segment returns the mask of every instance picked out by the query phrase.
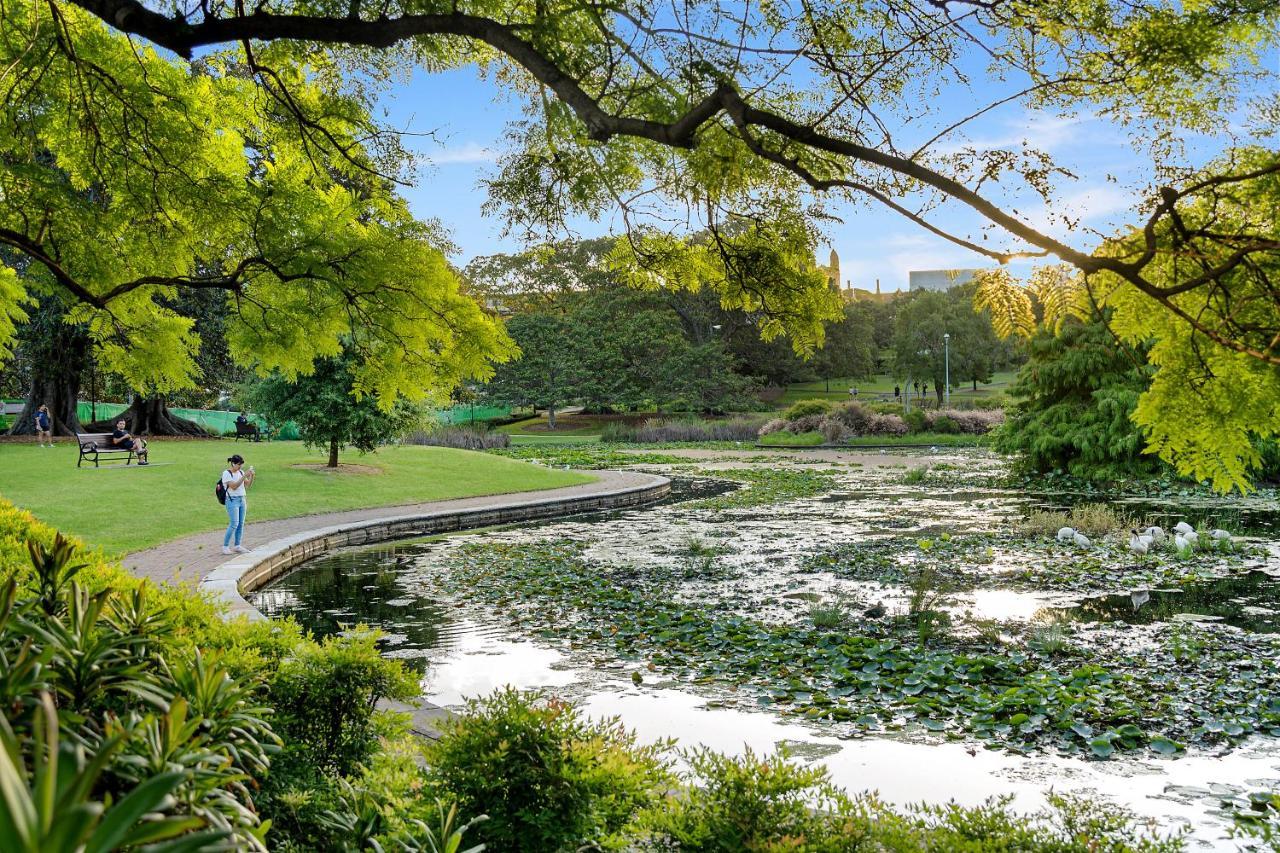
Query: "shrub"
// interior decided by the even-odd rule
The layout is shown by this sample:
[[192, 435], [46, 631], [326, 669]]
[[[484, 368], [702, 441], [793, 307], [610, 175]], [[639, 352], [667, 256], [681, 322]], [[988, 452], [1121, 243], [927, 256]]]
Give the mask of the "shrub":
[[[192, 850], [219, 844], [249, 850], [261, 850], [259, 818], [245, 780], [261, 777], [278, 742], [252, 684], [236, 683], [216, 662], [198, 653], [185, 658], [170, 643], [176, 627], [165, 601], [149, 584], [130, 580], [116, 568], [99, 564], [75, 542], [56, 536], [48, 548], [38, 540], [48, 529], [33, 524], [27, 569], [4, 559], [7, 579], [0, 588], [0, 747], [9, 759], [0, 763], [0, 785], [21, 799], [26, 794], [37, 813], [52, 807], [45, 828], [70, 820], [62, 829], [113, 850], [122, 841], [106, 842], [97, 833], [116, 821], [120, 832], [154, 841], [185, 834]], [[50, 749], [56, 754], [58, 802], [31, 794], [22, 766], [43, 764]], [[20, 536], [24, 515], [5, 505], [6, 540]], [[0, 837], [1, 849], [46, 849], [39, 837], [19, 847]], [[108, 817], [99, 825], [96, 815], [106, 809]], [[112, 577], [130, 582], [111, 586]]]
[[809, 432], [819, 432], [826, 418], [824, 415], [816, 414], [811, 414], [790, 420], [787, 427], [788, 431], [798, 434]]
[[662, 753], [666, 745], [639, 746], [634, 734], [625, 730], [616, 719], [593, 722], [582, 717], [572, 705], [534, 693], [505, 688], [483, 699], [469, 701], [465, 714], [442, 723], [440, 739], [426, 747], [426, 757], [437, 785], [455, 799], [463, 814], [489, 816], [474, 829], [474, 838], [492, 850], [549, 852], [576, 849], [583, 843], [602, 840], [620, 831], [640, 809], [662, 803], [673, 779]]
[[833, 411], [832, 418], [846, 426], [849, 433], [853, 435], [864, 435], [869, 434], [868, 429], [875, 414], [864, 404], [855, 401], [842, 404]]
[[907, 435], [908, 427], [903, 418], [895, 414], [887, 415], [873, 415], [868, 425], [868, 434], [874, 435], [897, 436]]
[[684, 754], [689, 766], [689, 783], [679, 796], [646, 811], [637, 821], [637, 834], [651, 849], [701, 851], [767, 851], [802, 850], [808, 853], [842, 853], [849, 850], [869, 831], [869, 817], [866, 811], [828, 781], [825, 767], [808, 768], [786, 761], [785, 754], [759, 758], [750, 749], [740, 758], [728, 757], [703, 749]]
[[1004, 412], [997, 410], [982, 410], [964, 411], [953, 409], [925, 413], [926, 423], [929, 431], [941, 433], [963, 433], [979, 435], [988, 433], [1004, 421]]
[[930, 431], [943, 434], [955, 434], [961, 431], [958, 423], [946, 414], [938, 413], [931, 420], [929, 427]]
[[302, 763], [320, 773], [352, 774], [370, 758], [378, 743], [372, 715], [380, 698], [412, 699], [419, 693], [415, 680], [400, 664], [379, 655], [374, 631], [357, 630], [344, 636], [326, 638], [322, 643], [305, 645], [280, 664], [269, 685], [268, 696], [274, 708], [276, 729], [285, 738], [287, 763]]
[[783, 418], [789, 421], [795, 421], [804, 417], [818, 415], [826, 415], [832, 411], [833, 405], [830, 401], [819, 399], [812, 399], [795, 402], [783, 414]]
[[827, 443], [838, 443], [849, 434], [849, 431], [844, 423], [833, 417], [824, 420], [819, 430]]
[[680, 419], [649, 419], [639, 427], [623, 424], [608, 424], [602, 432], [601, 440], [607, 442], [628, 442], [651, 443], [720, 441], [754, 441], [761, 432], [762, 417], [739, 416], [734, 418], [713, 420], [692, 418]]
[[776, 418], [768, 421], [758, 429], [757, 437], [762, 437], [776, 433], [785, 429], [787, 425], [786, 421], [780, 418]]
[[902, 419], [907, 428], [907, 431], [912, 433], [923, 432], [928, 429], [927, 418], [925, 412], [917, 408], [903, 415]]
[[[352, 849], [362, 835], [343, 836], [319, 825], [325, 809], [340, 809], [345, 771], [381, 804], [388, 829], [403, 828], [420, 807], [404, 793], [421, 783], [410, 759], [407, 772], [371, 776], [357, 762], [376, 768], [389, 763], [381, 740], [392, 718], [373, 709], [379, 695], [407, 696], [416, 690], [397, 662], [379, 658], [371, 634], [314, 643], [292, 622], [225, 621], [216, 606], [182, 588], [159, 588], [133, 577], [73, 540], [60, 540], [52, 529], [0, 500], [0, 728], [13, 731], [13, 740], [1, 747], [27, 764], [57, 736], [65, 744], [78, 744], [102, 766], [95, 768], [70, 755], [64, 772], [80, 775], [79, 801], [63, 803], [59, 816], [78, 808], [121, 807], [132, 791], [162, 791], [161, 801], [146, 808], [157, 842], [169, 818], [179, 819], [183, 845], [209, 833], [220, 849], [265, 850], [263, 818], [272, 820], [268, 841], [273, 849]], [[60, 731], [37, 736], [39, 709], [55, 701]]]
[[510, 435], [480, 426], [464, 425], [442, 425], [429, 430], [414, 431], [405, 436], [403, 442], [407, 444], [447, 447], [470, 450], [484, 450], [509, 447], [510, 443]]

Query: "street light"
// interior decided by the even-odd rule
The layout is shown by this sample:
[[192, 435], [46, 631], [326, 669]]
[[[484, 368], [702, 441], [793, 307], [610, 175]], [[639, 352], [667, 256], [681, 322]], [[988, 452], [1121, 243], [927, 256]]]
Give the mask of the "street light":
[[945, 406], [949, 409], [949, 395], [950, 391], [949, 370], [949, 333], [944, 333], [944, 365], [945, 377], [944, 394]]

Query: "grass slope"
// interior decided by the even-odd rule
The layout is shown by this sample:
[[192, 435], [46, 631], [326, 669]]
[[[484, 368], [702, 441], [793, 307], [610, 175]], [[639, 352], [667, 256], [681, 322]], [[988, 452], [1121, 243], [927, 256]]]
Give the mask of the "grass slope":
[[[881, 394], [892, 395], [896, 382], [890, 375], [882, 374], [869, 379], [860, 380], [845, 378], [831, 378], [827, 392], [827, 383], [819, 381], [789, 385], [773, 405], [783, 408], [797, 401], [811, 399], [847, 400], [852, 399], [848, 392], [851, 386], [858, 387], [860, 394], [859, 399], [874, 400]], [[953, 399], [984, 396], [1005, 391], [1016, 376], [1016, 371], [1007, 371], [994, 374], [992, 382], [984, 384], [980, 383], [976, 392], [967, 384], [954, 389], [951, 394]], [[931, 387], [930, 394], [933, 400], [933, 391]]]
[[111, 551], [128, 552], [193, 533], [225, 528], [227, 516], [212, 492], [227, 457], [237, 451], [256, 467], [259, 478], [249, 494], [248, 522], [324, 512], [561, 487], [589, 481], [591, 477], [481, 453], [437, 447], [390, 447], [368, 455], [344, 454], [343, 462], [353, 468], [335, 472], [296, 465], [323, 465], [324, 457], [295, 442], [251, 444], [222, 441], [153, 441], [151, 466], [140, 468], [113, 462], [98, 469], [75, 467], [77, 448], [64, 439], [52, 450], [24, 444], [0, 444], [0, 494], [48, 523]]

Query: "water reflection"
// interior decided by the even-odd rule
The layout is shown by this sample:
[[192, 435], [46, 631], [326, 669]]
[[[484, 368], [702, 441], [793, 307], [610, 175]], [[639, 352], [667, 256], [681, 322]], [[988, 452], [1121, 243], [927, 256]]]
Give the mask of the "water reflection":
[[253, 596], [252, 604], [269, 617], [292, 615], [320, 638], [336, 634], [359, 622], [380, 628], [388, 634], [384, 641], [389, 655], [406, 660], [406, 664], [420, 673], [425, 667], [425, 660], [430, 651], [447, 647], [456, 640], [457, 628], [451, 625], [451, 607], [425, 594], [422, 586], [414, 583], [406, 572], [413, 558], [423, 553], [423, 546], [393, 546], [361, 550], [341, 551], [308, 562], [303, 570], [295, 571]]
[[1192, 583], [1180, 589], [1145, 590], [1086, 598], [1077, 605], [1066, 608], [1050, 608], [1050, 613], [1057, 618], [1083, 622], [1121, 622], [1131, 624], [1148, 624], [1190, 618], [1214, 620], [1255, 633], [1280, 633], [1280, 581], [1265, 572], [1254, 571], [1241, 575]]

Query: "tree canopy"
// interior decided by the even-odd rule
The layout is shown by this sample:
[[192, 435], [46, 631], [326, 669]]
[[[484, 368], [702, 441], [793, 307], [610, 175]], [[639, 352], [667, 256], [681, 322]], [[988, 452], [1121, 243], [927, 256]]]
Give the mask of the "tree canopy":
[[[505, 358], [513, 351], [500, 326], [463, 293], [443, 254], [440, 229], [414, 220], [381, 168], [400, 156], [394, 138], [372, 135], [366, 106], [325, 81], [338, 71], [322, 57], [262, 68], [286, 49], [244, 47], [205, 54], [195, 63], [176, 62], [114, 33], [75, 6], [6, 0], [0, 23], [0, 63], [5, 94], [0, 114], [0, 238], [22, 261], [0, 268], [0, 355], [6, 352], [33, 294], [52, 294], [72, 307], [69, 320], [87, 325], [102, 366], [124, 377], [133, 388], [162, 394], [196, 384], [200, 343], [194, 320], [175, 309], [180, 291], [211, 290], [223, 294], [231, 311], [224, 331], [231, 357], [265, 375], [277, 370], [290, 378], [310, 372], [315, 360], [341, 353], [344, 339], [358, 341], [359, 360], [352, 367], [355, 391], [392, 403], [398, 395], [442, 398], [461, 379], [488, 374], [487, 358]], [[324, 119], [302, 124], [292, 107]]]
[[359, 366], [355, 347], [348, 346], [336, 356], [328, 356], [317, 360], [312, 373], [289, 380], [279, 372], [253, 385], [246, 395], [250, 407], [265, 416], [275, 426], [291, 421], [298, 427], [299, 436], [309, 446], [326, 448], [328, 452], [328, 467], [338, 468], [340, 450], [345, 447], [353, 447], [363, 453], [373, 451], [380, 445], [394, 440], [424, 422], [425, 416], [421, 409], [400, 398], [386, 406], [386, 401], [356, 394], [356, 385]]
[[[177, 388], [193, 373], [191, 322], [155, 306], [154, 292], [165, 287], [221, 287], [234, 296], [240, 321], [230, 325], [231, 353], [289, 373], [304, 370], [358, 324], [369, 330], [357, 387], [377, 393], [448, 384], [510, 351], [506, 340], [457, 292], [433, 230], [411, 220], [389, 186], [402, 176], [396, 138], [375, 124], [367, 110], [381, 85], [407, 69], [475, 66], [528, 108], [489, 187], [489, 203], [513, 231], [547, 237], [571, 218], [620, 211], [627, 233], [610, 258], [629, 283], [645, 287], [710, 288], [725, 305], [749, 313], [765, 337], [785, 335], [802, 352], [816, 347], [841, 308], [812, 265], [821, 226], [846, 202], [884, 205], [927, 231], [995, 261], [1054, 256], [1147, 314], [1131, 331], [1184, 328], [1196, 351], [1219, 347], [1239, 380], [1264, 381], [1280, 363], [1280, 312], [1268, 269], [1280, 246], [1275, 217], [1217, 214], [1274, 191], [1280, 151], [1257, 147], [1280, 131], [1275, 65], [1280, 9], [1272, 0], [1102, 3], [1091, 0], [892, 0], [823, 4], [795, 0], [748, 6], [703, 0], [672, 7], [633, 0], [450, 0], [262, 0], [249, 6], [229, 0], [174, 5], [146, 0], [3, 0], [4, 109], [0, 134], [6, 204], [0, 239], [31, 265], [22, 283], [0, 275], [0, 337], [8, 342], [28, 288], [53, 288], [77, 304], [101, 349], [137, 385]], [[1127, 180], [1137, 218], [1132, 233], [1101, 246], [1055, 203], [1074, 176], [1049, 154], [1024, 143], [981, 144], [966, 134], [975, 121], [1006, 105], [1069, 115], [1092, 114], [1123, 128], [1147, 166]], [[1178, 434], [1151, 440], [1188, 472], [1232, 484], [1251, 460], [1240, 445], [1170, 426]], [[1191, 135], [1235, 139], [1237, 153], [1206, 165]], [[1252, 280], [1255, 296], [1244, 310], [1238, 294]], [[147, 42], [189, 62], [171, 62], [145, 47]], [[140, 39], [131, 43], [109, 33], [103, 23]], [[1192, 414], [1198, 403], [1185, 396], [1177, 406]]]
[[[703, 0], [674, 7], [631, 0], [475, 0], [441, 3], [430, 0], [263, 0], [250, 6], [226, 0], [181, 6], [135, 0], [61, 0], [54, 8], [79, 7], [122, 30], [188, 58], [212, 46], [243, 44], [284, 46], [256, 64], [263, 86], [285, 94], [304, 85], [286, 69], [314, 63], [324, 72], [344, 63], [361, 70], [359, 86], [405, 67], [445, 68], [473, 63], [527, 103], [530, 120], [511, 128], [512, 148], [490, 186], [491, 203], [516, 227], [546, 233], [569, 215], [621, 208], [633, 235], [627, 249], [645, 261], [647, 280], [678, 285], [690, 269], [713, 264], [727, 299], [749, 299], [775, 311], [795, 342], [815, 337], [816, 319], [793, 314], [821, 310], [818, 282], [805, 280], [796, 248], [834, 200], [883, 204], [930, 231], [996, 261], [1050, 254], [1086, 272], [1110, 272], [1171, 311], [1176, 294], [1160, 282], [1157, 244], [1151, 240], [1133, 256], [1094, 252], [1084, 235], [1062, 236], [1015, 200], [1037, 197], [1056, 224], [1070, 226], [1052, 203], [1061, 181], [1072, 177], [1047, 154], [1024, 146], [976, 145], [962, 134], [974, 120], [1005, 104], [1063, 112], [1087, 111], [1123, 125], [1151, 161], [1154, 186], [1139, 186], [1144, 235], [1151, 236], [1209, 193], [1280, 171], [1280, 159], [1191, 181], [1195, 158], [1178, 141], [1178, 131], [1227, 132], [1243, 100], [1270, 89], [1280, 13], [1271, 0], [1104, 3], [1088, 0], [876, 0], [853, 4], [791, 0], [754, 6]], [[1257, 254], [1275, 250], [1275, 233], [1226, 235], [1205, 228], [1198, 239], [1232, 249], [1197, 285], [1206, 286]], [[705, 252], [681, 251], [670, 240], [693, 218], [714, 235]], [[324, 124], [323, 112], [304, 98], [286, 98], [299, 127]], [[1274, 91], [1245, 132], [1260, 137], [1276, 130]], [[961, 207], [972, 216], [962, 228], [944, 228], [939, 206]], [[1253, 349], [1254, 356], [1280, 364], [1280, 352]], [[790, 273], [756, 281], [756, 268]]]
[[1249, 488], [1250, 472], [1260, 467], [1259, 442], [1280, 435], [1280, 368], [1266, 356], [1280, 345], [1280, 299], [1275, 288], [1280, 272], [1280, 250], [1248, 255], [1246, 262], [1234, 263], [1236, 238], [1217, 240], [1235, 233], [1240, 241], [1273, 232], [1280, 221], [1280, 174], [1265, 171], [1274, 154], [1254, 148], [1231, 153], [1231, 167], [1259, 173], [1255, 181], [1222, 184], [1155, 230], [1140, 229], [1107, 242], [1100, 253], [1123, 258], [1145, 253], [1152, 240], [1159, 250], [1148, 275], [1168, 291], [1168, 310], [1161, 310], [1161, 300], [1113, 274], [1079, 275], [1057, 266], [1038, 269], [1022, 287], [1004, 272], [985, 275], [979, 287], [979, 301], [995, 313], [999, 332], [1031, 334], [1039, 323], [1057, 329], [1071, 316], [1087, 318], [1105, 308], [1112, 331], [1123, 344], [1150, 349], [1147, 356], [1155, 371], [1131, 415], [1147, 437], [1146, 449], [1175, 466], [1180, 473], [1210, 482], [1220, 490]]

